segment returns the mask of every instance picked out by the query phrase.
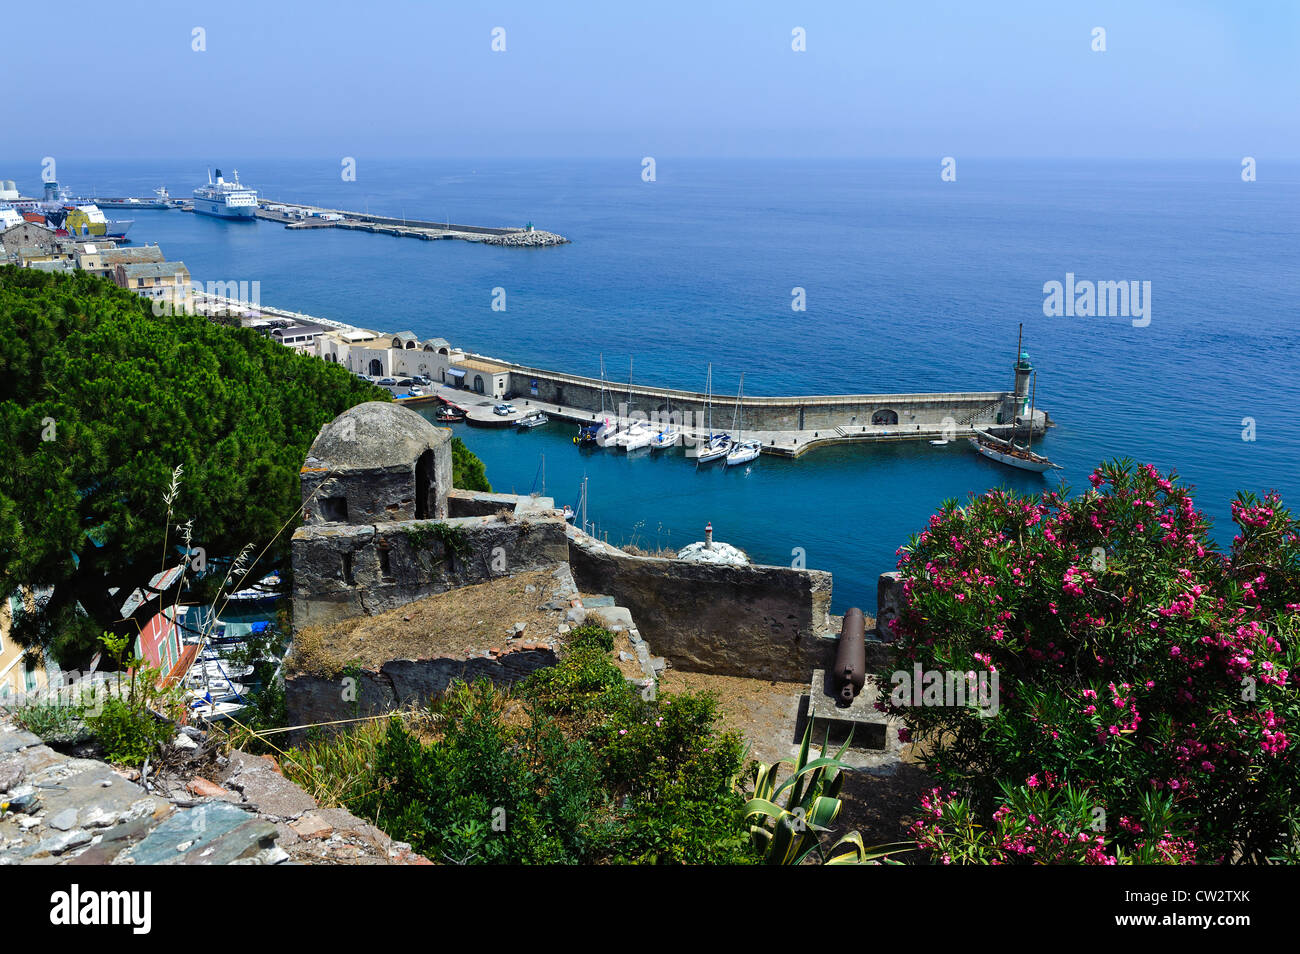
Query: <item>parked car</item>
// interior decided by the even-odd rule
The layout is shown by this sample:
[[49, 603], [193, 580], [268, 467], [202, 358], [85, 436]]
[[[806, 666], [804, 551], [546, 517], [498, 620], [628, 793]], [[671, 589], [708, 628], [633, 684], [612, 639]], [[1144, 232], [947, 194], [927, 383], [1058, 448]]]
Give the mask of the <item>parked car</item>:
[[409, 378], [402, 378], [397, 380], [397, 386], [402, 387], [408, 387], [415, 383], [413, 379]]
[[409, 396], [423, 396], [424, 392], [422, 388], [415, 385], [409, 386]]
[[501, 416], [508, 416], [517, 413], [517, 409], [511, 404], [503, 403], [494, 406], [494, 414]]
[[429, 387], [433, 382], [427, 376], [421, 375], [417, 375], [412, 379], [415, 384], [422, 387]]
[[397, 386], [397, 382], [394, 378], [388, 377], [377, 381], [378, 385], [386, 387], [393, 387]]

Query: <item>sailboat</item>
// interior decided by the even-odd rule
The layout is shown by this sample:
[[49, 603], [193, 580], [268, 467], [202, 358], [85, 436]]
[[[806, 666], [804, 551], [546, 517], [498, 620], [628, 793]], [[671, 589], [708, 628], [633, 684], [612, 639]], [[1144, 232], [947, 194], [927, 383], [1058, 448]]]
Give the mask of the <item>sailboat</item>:
[[761, 442], [754, 440], [742, 440], [740, 436], [742, 432], [743, 414], [743, 372], [740, 379], [735, 413], [733, 417], [733, 422], [738, 436], [726, 455], [725, 466], [732, 466], [747, 463], [756, 459], [761, 454]]
[[652, 450], [666, 449], [674, 446], [678, 441], [680, 434], [676, 427], [669, 425], [655, 435], [650, 442], [650, 446]]
[[[1039, 473], [1062, 468], [1045, 457], [1032, 451], [1036, 401], [1036, 372], [1033, 373], [1028, 439], [1025, 445], [1015, 444], [1015, 420], [1013, 419], [1012, 436], [1010, 440], [997, 437], [985, 430], [978, 428], [973, 428], [975, 436], [969, 439], [970, 443], [982, 456], [1018, 469]], [[1017, 368], [1022, 356], [1021, 348], [1022, 337], [1018, 339], [1017, 356]]]
[[723, 458], [727, 455], [731, 445], [731, 437], [726, 434], [714, 434], [712, 428], [711, 371], [711, 362], [708, 366], [706, 381], [706, 419], [708, 434], [705, 444], [701, 447], [697, 457], [697, 463], [706, 463]]
[[619, 426], [617, 420], [608, 414], [605, 405], [606, 390], [605, 383], [605, 366], [602, 352], [600, 359], [601, 392], [601, 411], [597, 427], [592, 439], [598, 446], [617, 446], [615, 440], [619, 431]]

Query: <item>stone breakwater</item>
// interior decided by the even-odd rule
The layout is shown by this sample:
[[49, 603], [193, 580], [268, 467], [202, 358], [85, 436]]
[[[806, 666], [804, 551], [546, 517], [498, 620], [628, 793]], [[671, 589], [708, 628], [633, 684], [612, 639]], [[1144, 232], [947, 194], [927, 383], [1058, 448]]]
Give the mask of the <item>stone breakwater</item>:
[[568, 244], [570, 240], [558, 234], [546, 231], [535, 230], [488, 236], [479, 240], [482, 244], [512, 247], [547, 247]]

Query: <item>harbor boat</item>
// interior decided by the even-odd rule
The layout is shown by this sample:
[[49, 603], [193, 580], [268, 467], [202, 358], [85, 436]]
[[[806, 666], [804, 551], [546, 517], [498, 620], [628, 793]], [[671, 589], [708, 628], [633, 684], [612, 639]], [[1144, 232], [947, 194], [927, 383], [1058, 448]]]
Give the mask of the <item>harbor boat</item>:
[[109, 221], [96, 204], [80, 204], [66, 207], [61, 225], [71, 235], [82, 237], [109, 238], [120, 239], [124, 238], [132, 225], [132, 220]]
[[932, 446], [946, 446], [951, 442], [946, 439], [937, 439], [935, 440], [930, 440], [929, 443]]
[[548, 423], [549, 419], [544, 413], [535, 410], [526, 414], [515, 422], [516, 426], [522, 429], [528, 429]]
[[653, 436], [649, 446], [654, 450], [666, 449], [675, 446], [679, 439], [680, 433], [676, 427], [668, 427]]
[[[985, 430], [976, 428], [969, 442], [982, 456], [1018, 469], [1039, 473], [1062, 468], [1043, 456], [1032, 451], [1036, 404], [1036, 372], [1033, 372], [1028, 437], [1026, 445], [1017, 444], [1014, 440], [1016, 427], [1020, 420], [1018, 416], [1013, 419], [1011, 439], [999, 438]], [[1023, 325], [1018, 338], [1016, 368], [1017, 372], [1029, 369], [1028, 357], [1021, 349], [1023, 341]]]
[[223, 702], [199, 699], [191, 702], [189, 711], [197, 717], [208, 722], [224, 721], [248, 708], [243, 704], [229, 701]]
[[1053, 463], [1049, 459], [1031, 451], [1028, 447], [1016, 444], [1012, 441], [1002, 439], [980, 429], [975, 429], [976, 436], [969, 439], [970, 443], [982, 456], [1019, 469], [1041, 473], [1054, 469], [1060, 469], [1060, 465]]
[[192, 688], [188, 690], [188, 697], [193, 701], [215, 702], [244, 701], [246, 689], [243, 684], [235, 682], [224, 682], [219, 684], [215, 683], [205, 687]]
[[565, 504], [562, 509], [562, 515], [564, 520], [569, 523], [573, 523], [576, 516], [576, 512], [572, 506]]
[[754, 440], [741, 440], [743, 421], [743, 374], [742, 372], [738, 389], [736, 408], [733, 420], [737, 436], [727, 453], [724, 466], [734, 466], [750, 462], [758, 458], [761, 452], [761, 442]]
[[253, 220], [258, 206], [256, 190], [242, 186], [235, 169], [233, 182], [227, 182], [224, 178], [221, 170], [217, 168], [215, 182], [210, 173], [208, 183], [193, 191], [193, 208], [195, 213], [228, 219]]
[[726, 434], [710, 435], [697, 457], [697, 463], [706, 463], [725, 458], [729, 452], [732, 444], [730, 436]]
[[597, 439], [603, 425], [596, 423], [588, 425], [584, 425], [579, 428], [578, 432], [573, 438], [573, 443], [581, 447], [594, 446], [597, 444]]
[[697, 464], [711, 462], [725, 457], [729, 451], [732, 441], [728, 434], [714, 434], [712, 428], [711, 368], [710, 362], [706, 375], [706, 424], [708, 432], [708, 436], [696, 457]]
[[744, 440], [735, 442], [726, 455], [725, 466], [734, 466], [750, 462], [758, 458], [761, 452], [761, 442], [754, 440]]
[[449, 405], [442, 405], [435, 410], [435, 418], [438, 423], [453, 423], [462, 422], [466, 419], [466, 415], [464, 411]]
[[596, 432], [595, 440], [597, 445], [603, 447], [618, 446], [620, 427], [616, 419], [605, 417]]
[[648, 426], [646, 422], [638, 420], [632, 423], [623, 435], [619, 445], [628, 452], [650, 446], [656, 436], [656, 432]]

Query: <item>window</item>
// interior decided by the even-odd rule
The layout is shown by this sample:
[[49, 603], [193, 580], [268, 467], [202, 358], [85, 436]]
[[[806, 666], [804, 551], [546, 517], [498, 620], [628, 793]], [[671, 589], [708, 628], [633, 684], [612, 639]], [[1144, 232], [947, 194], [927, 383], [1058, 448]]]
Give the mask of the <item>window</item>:
[[380, 575], [386, 582], [390, 582], [394, 580], [391, 571], [389, 549], [385, 546], [381, 546], [378, 551]]
[[346, 497], [322, 497], [321, 502], [321, 515], [327, 522], [345, 522], [349, 519]]
[[342, 576], [343, 582], [350, 585], [355, 582], [353, 570], [353, 556], [351, 552], [341, 554], [342, 570]]

